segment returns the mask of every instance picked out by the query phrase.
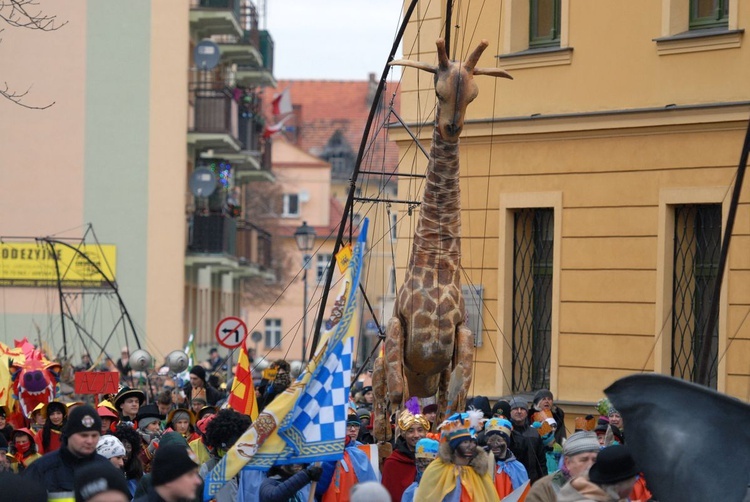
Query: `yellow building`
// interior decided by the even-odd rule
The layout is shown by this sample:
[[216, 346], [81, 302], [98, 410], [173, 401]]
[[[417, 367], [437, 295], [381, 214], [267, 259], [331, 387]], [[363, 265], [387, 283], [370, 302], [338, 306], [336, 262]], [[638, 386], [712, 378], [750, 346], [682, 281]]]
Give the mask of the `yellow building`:
[[[750, 326], [744, 323], [750, 304], [747, 193], [742, 193], [721, 293], [717, 327], [710, 344], [702, 344], [703, 332], [716, 281], [720, 247], [750, 110], [750, 52], [742, 32], [750, 23], [750, 9], [739, 1], [718, 2], [720, 10], [704, 17], [704, 0], [572, 1], [508, 1], [463, 4], [452, 14], [462, 27], [450, 37], [463, 58], [483, 37], [490, 43], [477, 66], [502, 67], [513, 75], [514, 81], [478, 76], [479, 96], [469, 107], [461, 141], [462, 255], [465, 282], [483, 291], [483, 314], [471, 394], [497, 397], [549, 387], [567, 410], [588, 413], [610, 383], [627, 374], [650, 371], [695, 380], [700, 354], [707, 352], [711, 387], [746, 400], [750, 397]], [[406, 67], [401, 88], [401, 115], [426, 147], [430, 143], [435, 98], [431, 75]], [[404, 58], [436, 64], [435, 39], [443, 34], [445, 3], [420, 1], [404, 38]], [[412, 142], [403, 127], [391, 130], [405, 157], [401, 172], [424, 172], [425, 156], [408, 148]], [[410, 249], [412, 224], [399, 226], [398, 281], [402, 280]], [[401, 180], [399, 199], [420, 199], [420, 188]]]

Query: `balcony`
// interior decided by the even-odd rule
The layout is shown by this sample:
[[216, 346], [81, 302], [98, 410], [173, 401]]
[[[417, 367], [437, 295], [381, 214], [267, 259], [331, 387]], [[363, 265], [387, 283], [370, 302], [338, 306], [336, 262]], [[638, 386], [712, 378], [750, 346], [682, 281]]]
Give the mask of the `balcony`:
[[194, 91], [194, 99], [192, 109], [192, 116], [189, 123], [188, 142], [198, 150], [213, 149], [220, 151], [232, 151], [237, 152], [241, 150], [241, 145], [239, 141], [238, 108], [237, 103], [233, 98], [231, 92], [225, 89], [221, 90], [206, 88], [198, 88]]
[[190, 17], [190, 29], [192, 37], [198, 40], [216, 35], [227, 35], [242, 36], [242, 28], [240, 16], [240, 11], [242, 0], [191, 0]]
[[266, 30], [257, 30], [258, 42], [258, 46], [262, 60], [250, 63], [244, 62], [238, 62], [235, 78], [238, 85], [248, 87], [265, 85], [266, 86], [276, 86], [276, 81], [273, 75], [274, 43], [270, 33]]
[[212, 37], [213, 41], [217, 43], [220, 49], [221, 57], [224, 62], [231, 64], [253, 65], [258, 67], [263, 65], [263, 57], [260, 51], [260, 38], [257, 8], [252, 4], [244, 4], [240, 16], [240, 22], [243, 30], [240, 36], [232, 35], [222, 35]]
[[192, 215], [192, 223], [189, 234], [186, 266], [210, 266], [216, 270], [230, 271], [240, 276], [268, 275], [272, 278], [271, 266], [272, 262], [271, 234], [248, 221], [241, 220], [222, 214], [197, 214]]

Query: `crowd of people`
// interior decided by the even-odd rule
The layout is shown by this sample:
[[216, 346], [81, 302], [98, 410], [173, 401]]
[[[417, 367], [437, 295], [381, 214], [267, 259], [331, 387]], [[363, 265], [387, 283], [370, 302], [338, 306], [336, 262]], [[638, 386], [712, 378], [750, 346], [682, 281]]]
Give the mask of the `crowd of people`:
[[[275, 502], [318, 500], [322, 502], [498, 501], [513, 493], [519, 493], [521, 501], [647, 501], [653, 499], [625, 444], [624, 424], [621, 415], [604, 400], [598, 414], [575, 419], [575, 431], [568, 436], [563, 412], [548, 389], [539, 390], [530, 402], [518, 397], [493, 402], [481, 395], [470, 399], [466, 410], [437, 422], [437, 404], [412, 402], [408, 409], [390, 417], [394, 439], [381, 445], [372, 435], [373, 391], [367, 374], [353, 386], [342, 459], [338, 461], [273, 466], [268, 472], [243, 470], [215, 495], [216, 501]], [[6, 420], [10, 409], [0, 408], [0, 482], [10, 490], [0, 490], [0, 500], [46, 500], [54, 498], [81, 501], [202, 501], [204, 479], [252, 423], [250, 417], [224, 406], [228, 393], [222, 377], [227, 373], [225, 363], [214, 350], [207, 361], [190, 369], [184, 382], [169, 372], [159, 372], [159, 377], [134, 386], [122, 385], [117, 393], [95, 403], [53, 401], [30, 412], [27, 427], [13, 428]], [[291, 384], [293, 377], [290, 365], [284, 360], [274, 362], [255, 383], [259, 408], [265, 407]], [[134, 382], [125, 351], [120, 362], [123, 383]]]

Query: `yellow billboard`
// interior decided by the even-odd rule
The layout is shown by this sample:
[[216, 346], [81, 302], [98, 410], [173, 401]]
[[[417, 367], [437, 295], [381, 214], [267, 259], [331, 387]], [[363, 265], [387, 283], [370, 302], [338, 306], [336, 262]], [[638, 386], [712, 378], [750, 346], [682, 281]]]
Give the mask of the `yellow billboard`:
[[63, 287], [101, 287], [107, 285], [107, 279], [114, 283], [116, 275], [116, 245], [94, 245], [55, 243], [50, 244], [44, 241], [32, 242], [0, 243], [0, 286], [31, 287], [42, 287], [57, 286], [58, 280]]

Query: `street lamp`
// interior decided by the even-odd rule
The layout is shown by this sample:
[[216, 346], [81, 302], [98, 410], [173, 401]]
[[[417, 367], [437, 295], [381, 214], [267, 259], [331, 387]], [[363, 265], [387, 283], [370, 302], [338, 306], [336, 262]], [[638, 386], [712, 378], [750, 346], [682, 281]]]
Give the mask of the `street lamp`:
[[303, 221], [302, 225], [296, 229], [294, 235], [298, 249], [303, 253], [303, 282], [304, 288], [303, 307], [302, 360], [303, 364], [306, 360], [306, 342], [308, 294], [307, 272], [310, 267], [311, 257], [308, 253], [313, 249], [315, 240], [317, 236], [314, 228], [308, 225], [306, 221]]

